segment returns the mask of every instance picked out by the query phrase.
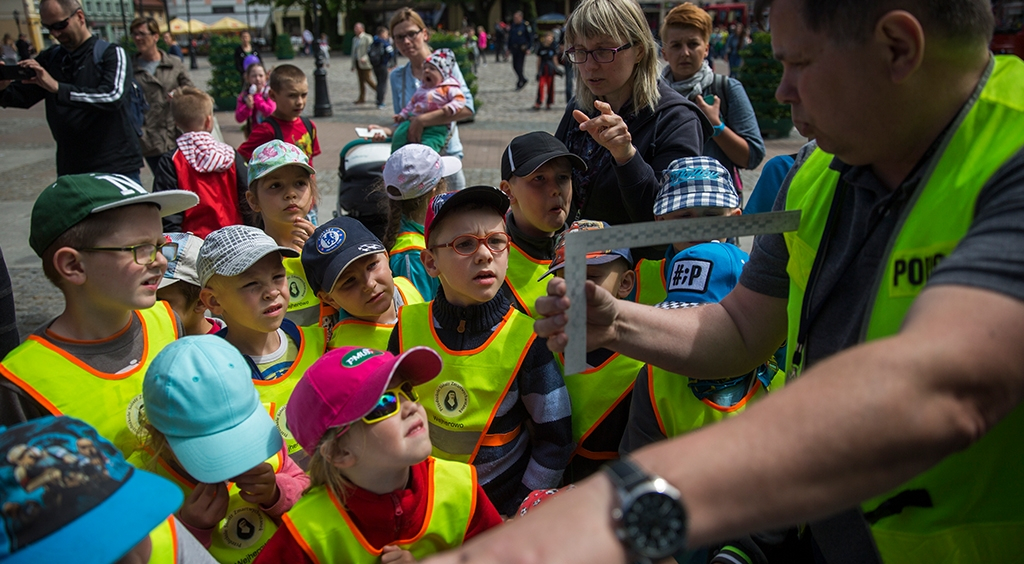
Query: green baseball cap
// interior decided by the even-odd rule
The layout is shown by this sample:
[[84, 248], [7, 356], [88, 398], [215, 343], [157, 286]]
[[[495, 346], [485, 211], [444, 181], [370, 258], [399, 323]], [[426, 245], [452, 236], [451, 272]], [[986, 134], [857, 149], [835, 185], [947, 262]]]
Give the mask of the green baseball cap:
[[199, 199], [196, 194], [183, 190], [171, 190], [153, 193], [147, 192], [140, 184], [123, 175], [111, 173], [89, 173], [62, 176], [54, 183], [44, 189], [35, 202], [32, 211], [29, 243], [33, 250], [41, 257], [44, 251], [62, 234], [92, 214], [124, 206], [145, 203], [152, 203], [158, 205], [162, 217], [182, 212], [198, 204]]

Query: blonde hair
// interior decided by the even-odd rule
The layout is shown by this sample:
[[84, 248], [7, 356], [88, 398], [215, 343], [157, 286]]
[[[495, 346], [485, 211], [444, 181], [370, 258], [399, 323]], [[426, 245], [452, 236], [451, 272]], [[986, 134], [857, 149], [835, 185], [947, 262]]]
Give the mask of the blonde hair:
[[303, 492], [303, 496], [313, 489], [322, 486], [334, 494], [340, 502], [344, 504], [348, 494], [356, 486], [347, 479], [338, 468], [334, 466], [322, 453], [326, 449], [330, 457], [334, 457], [344, 434], [338, 434], [345, 430], [347, 426], [337, 426], [327, 429], [312, 455], [307, 472], [310, 477], [310, 486]]
[[[565, 25], [565, 43], [570, 46], [581, 39], [590, 39], [609, 36], [621, 44], [630, 43], [638, 50], [638, 61], [632, 73], [632, 96], [634, 112], [648, 107], [654, 112], [660, 99], [657, 83], [658, 79], [658, 49], [639, 4], [634, 0], [584, 0], [570, 15]], [[582, 83], [579, 69], [574, 64], [574, 74], [577, 86], [575, 93], [577, 106], [587, 112], [594, 112], [595, 95]]]
[[664, 22], [660, 30], [660, 34], [663, 40], [667, 30], [671, 27], [678, 28], [684, 28], [689, 27], [697, 29], [702, 35], [705, 43], [709, 43], [713, 26], [713, 20], [710, 14], [705, 10], [696, 6], [690, 2], [686, 2], [675, 7], [666, 16]]
[[426, 24], [416, 11], [408, 7], [403, 7], [394, 14], [389, 23], [389, 32], [393, 35], [395, 26], [406, 21], [411, 21], [421, 28], [421, 31], [427, 29]]
[[176, 89], [171, 93], [170, 108], [175, 125], [184, 132], [202, 130], [207, 117], [212, 116], [214, 103], [213, 98], [208, 94], [192, 86], [184, 86]]

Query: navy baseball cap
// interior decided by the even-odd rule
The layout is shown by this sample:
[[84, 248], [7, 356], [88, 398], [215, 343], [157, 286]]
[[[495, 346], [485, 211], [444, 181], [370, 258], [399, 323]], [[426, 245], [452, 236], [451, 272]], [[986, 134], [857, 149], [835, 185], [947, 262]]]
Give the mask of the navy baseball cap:
[[460, 206], [471, 203], [477, 203], [492, 208], [504, 218], [510, 206], [508, 195], [493, 186], [477, 185], [455, 192], [449, 192], [435, 196], [431, 200], [426, 213], [424, 234], [426, 242], [430, 240], [430, 232], [438, 226], [444, 217]]
[[[548, 269], [537, 281], [541, 280], [563, 268], [565, 261], [565, 236], [571, 232], [599, 230], [611, 226], [607, 222], [591, 220], [578, 220], [557, 236], [554, 252], [555, 256]], [[587, 252], [586, 259], [586, 265], [596, 265], [605, 264], [621, 258], [626, 259], [631, 269], [634, 264], [630, 250], [626, 248]]]
[[654, 215], [664, 215], [678, 210], [699, 207], [738, 208], [741, 204], [730, 173], [723, 165], [713, 158], [701, 156], [680, 158], [671, 162], [663, 174], [662, 185], [657, 196], [653, 211]]
[[103, 564], [117, 561], [181, 506], [184, 498], [180, 488], [168, 480], [134, 467], [126, 462], [120, 451], [85, 422], [73, 418], [47, 416], [8, 428], [0, 428], [0, 520], [0, 561], [7, 563], [33, 563], [71, 560], [77, 562]]
[[568, 150], [564, 143], [549, 133], [542, 131], [535, 131], [518, 136], [511, 141], [502, 155], [501, 168], [501, 178], [508, 181], [513, 175], [521, 177], [527, 176], [552, 159], [563, 157], [568, 158], [573, 168], [583, 171], [587, 171], [587, 165], [583, 159]]
[[666, 300], [654, 306], [664, 309], [679, 309], [703, 304], [720, 302], [737, 284], [744, 265], [748, 259], [748, 254], [735, 245], [716, 241], [694, 245], [680, 252], [671, 259], [665, 280], [667, 293]]
[[322, 290], [329, 293], [333, 288], [337, 280], [347, 267], [356, 260], [367, 255], [388, 252], [381, 241], [359, 221], [351, 217], [341, 216], [319, 226], [305, 242], [301, 256], [301, 261], [309, 285], [314, 294]]

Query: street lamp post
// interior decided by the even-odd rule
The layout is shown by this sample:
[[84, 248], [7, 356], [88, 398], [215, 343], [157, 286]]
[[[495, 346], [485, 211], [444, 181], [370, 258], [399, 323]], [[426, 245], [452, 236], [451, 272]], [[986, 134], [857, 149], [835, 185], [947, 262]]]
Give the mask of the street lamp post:
[[317, 117], [325, 117], [333, 115], [332, 106], [330, 101], [327, 80], [327, 72], [325, 67], [324, 54], [319, 44], [321, 35], [320, 25], [319, 4], [315, 2], [313, 4], [315, 64], [317, 69], [314, 71], [315, 83], [315, 98], [314, 115]]
[[195, 53], [195, 45], [191, 30], [191, 20], [189, 0], [184, 0], [186, 9], [186, 19], [187, 17], [186, 27], [189, 47], [190, 69], [193, 70], [197, 70], [198, 66]]
[[15, 9], [14, 11], [13, 9], [13, 17], [16, 23], [17, 28], [19, 37], [21, 35], [20, 20], [19, 15], [19, 11]]
[[127, 37], [129, 33], [128, 25], [126, 15], [124, 0], [120, 0], [121, 16], [124, 32], [125, 37]]

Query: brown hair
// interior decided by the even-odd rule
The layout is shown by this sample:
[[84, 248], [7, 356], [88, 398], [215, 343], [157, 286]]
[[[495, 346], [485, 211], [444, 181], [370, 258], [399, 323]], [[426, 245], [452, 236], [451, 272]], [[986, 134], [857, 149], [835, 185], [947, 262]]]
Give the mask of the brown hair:
[[696, 6], [690, 2], [686, 2], [675, 7], [666, 15], [664, 22], [660, 30], [660, 35], [663, 41], [667, 30], [671, 27], [681, 28], [690, 27], [695, 28], [701, 33], [705, 43], [710, 41], [713, 25], [713, 20], [710, 14], [705, 10]]
[[389, 31], [393, 36], [394, 32], [394, 29], [397, 25], [406, 21], [411, 21], [423, 30], [427, 28], [426, 24], [416, 11], [408, 7], [404, 7], [397, 11], [392, 17], [389, 23]]
[[322, 454], [322, 450], [327, 450], [329, 456], [334, 457], [344, 434], [340, 434], [347, 426], [338, 426], [327, 429], [312, 455], [307, 472], [310, 478], [310, 486], [303, 492], [303, 496], [316, 487], [323, 486], [335, 495], [340, 502], [344, 504], [348, 494], [355, 486]]
[[303, 71], [294, 65], [287, 64], [277, 65], [270, 73], [268, 82], [271, 90], [278, 92], [289, 86], [306, 81], [307, 78]]
[[[406, 200], [395, 200], [387, 197], [386, 193], [384, 198], [387, 203], [386, 213], [388, 221], [384, 237], [382, 241], [386, 249], [391, 250], [394, 246], [401, 227], [402, 216], [411, 216], [425, 209], [432, 197], [448, 191], [447, 180], [442, 177], [432, 190], [422, 196]], [[374, 184], [373, 189], [385, 192], [387, 191], [381, 178]]]
[[171, 94], [170, 106], [172, 117], [176, 126], [184, 132], [202, 130], [207, 117], [212, 116], [214, 101], [210, 95], [192, 86], [184, 86], [173, 90]]
[[129, 27], [129, 31], [133, 31], [138, 27], [144, 25], [147, 27], [148, 32], [159, 37], [160, 33], [159, 25], [153, 17], [136, 17], [131, 23]]
[[[245, 206], [249, 208], [244, 214], [249, 219], [244, 223], [263, 229], [264, 225], [261, 213], [255, 211], [249, 206]], [[311, 208], [315, 206], [320, 200], [320, 196], [317, 185], [316, 176], [307, 172], [309, 176], [310, 189], [312, 193], [312, 199]], [[247, 191], [252, 194], [257, 203], [259, 202], [258, 193], [260, 178], [249, 183]], [[287, 166], [299, 166], [297, 165], [284, 165]]]

